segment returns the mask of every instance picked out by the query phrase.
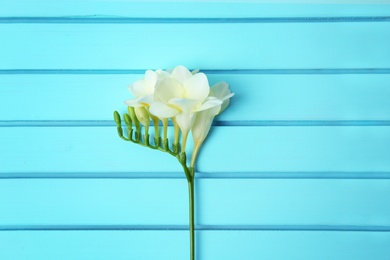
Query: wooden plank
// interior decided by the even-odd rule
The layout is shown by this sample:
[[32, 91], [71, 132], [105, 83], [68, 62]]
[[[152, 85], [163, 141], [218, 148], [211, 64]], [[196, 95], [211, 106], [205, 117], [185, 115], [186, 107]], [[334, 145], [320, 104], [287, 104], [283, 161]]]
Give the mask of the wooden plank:
[[40, 0], [33, 3], [27, 0], [16, 0], [3, 3], [0, 9], [0, 16], [5, 17], [14, 16], [19, 17], [24, 16], [28, 17], [35, 16], [42, 17], [49, 16], [89, 16], [96, 17], [103, 16], [158, 17], [180, 18], [185, 17], [274, 17], [303, 16], [385, 16], [389, 14], [389, 6], [378, 0], [375, 1], [361, 0], [352, 5], [341, 1], [333, 2], [337, 4], [329, 4], [330, 0], [325, 4], [307, 4], [289, 2], [289, 4], [284, 2], [280, 3], [275, 2], [271, 4], [253, 1], [242, 2], [236, 1], [205, 2], [183, 1], [179, 2], [153, 1], [154, 3], [138, 1], [79, 1], [75, 0], [61, 1]]
[[[306, 227], [310, 229], [363, 229], [367, 226], [377, 227], [390, 226], [390, 204], [382, 198], [390, 197], [390, 180], [378, 180], [350, 179], [338, 180], [298, 179], [294, 180], [272, 179], [201, 179], [196, 181], [196, 223], [200, 226], [233, 226], [246, 228], [256, 226], [280, 229]], [[100, 225], [108, 227], [148, 226], [188, 225], [187, 185], [184, 179], [7, 179], [1, 179], [0, 184], [0, 228], [28, 228], [36, 226], [61, 227], [96, 227]]]
[[[282, 260], [287, 258], [292, 260], [305, 259], [317, 259], [321, 260], [334, 259], [349, 259], [364, 260], [373, 259], [382, 260], [389, 259], [390, 255], [388, 248], [390, 240], [390, 232], [291, 232], [269, 231], [262, 232], [222, 231], [215, 232], [209, 231], [198, 232], [198, 243], [197, 250], [199, 259], [209, 260], [216, 259], [230, 260], [244, 258], [249, 260], [266, 259]], [[0, 241], [3, 246], [0, 252], [0, 257], [4, 259], [22, 260], [27, 259], [55, 259], [62, 260], [73, 259], [77, 260], [86, 259], [102, 260], [117, 259], [156, 259], [167, 260], [188, 258], [188, 233], [184, 231], [91, 231], [36, 231], [32, 232], [24, 231], [16, 232], [0, 232]]]
[[[388, 126], [370, 127], [347, 126], [349, 127], [214, 127], [210, 133], [210, 137], [203, 146], [199, 158], [198, 171], [205, 173], [248, 172], [335, 172], [390, 172], [390, 134]], [[164, 153], [152, 150], [121, 140], [117, 135], [115, 127], [24, 127], [20, 128], [10, 127], [0, 128], [0, 152], [2, 159], [0, 163], [0, 172], [6, 176], [14, 174], [35, 173], [46, 173], [50, 174], [63, 173], [120, 173], [181, 172], [182, 170], [176, 159]], [[191, 155], [191, 143], [186, 151]]]
[[0, 36], [2, 41], [0, 69], [142, 69], [174, 66], [178, 64], [205, 69], [284, 69], [335, 68], [339, 69], [352, 68], [390, 68], [390, 49], [388, 45], [390, 38], [390, 27], [388, 22], [347, 22], [345, 23], [301, 23], [207, 24], [50, 24], [0, 24]]
[[[390, 74], [325, 75], [276, 75], [262, 74], [258, 75], [244, 74], [207, 74], [211, 85], [221, 81], [228, 81], [235, 95], [231, 103], [231, 107], [216, 119], [223, 121], [289, 120], [390, 120], [390, 103], [388, 99], [390, 92], [388, 85]], [[112, 120], [112, 111], [117, 110], [122, 112], [126, 111], [123, 100], [131, 98], [131, 94], [128, 90], [127, 86], [143, 76], [136, 74], [127, 75], [0, 75], [0, 120]]]

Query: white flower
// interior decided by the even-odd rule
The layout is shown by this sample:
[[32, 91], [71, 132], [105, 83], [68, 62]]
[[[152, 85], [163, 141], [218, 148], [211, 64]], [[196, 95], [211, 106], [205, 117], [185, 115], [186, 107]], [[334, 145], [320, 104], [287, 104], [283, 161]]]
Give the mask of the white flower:
[[149, 70], [145, 72], [144, 78], [138, 80], [129, 87], [130, 91], [134, 94], [135, 98], [124, 101], [129, 107], [133, 107], [135, 114], [138, 119], [145, 127], [145, 131], [147, 134], [151, 117], [155, 126], [155, 134], [157, 138], [159, 137], [158, 124], [159, 119], [163, 121], [164, 129], [164, 141], [167, 136], [167, 123], [169, 118], [173, 121], [175, 128], [174, 141], [173, 145], [178, 145], [179, 127], [182, 133], [182, 152], [185, 152], [186, 143], [189, 132], [192, 130], [194, 141], [193, 164], [200, 147], [207, 136], [215, 116], [225, 110], [229, 103], [229, 99], [233, 96], [226, 81], [215, 84], [211, 89], [208, 80], [205, 74], [195, 70], [191, 72], [184, 66], [178, 66], [173, 69], [165, 71], [159, 69], [155, 71]]
[[215, 116], [219, 113], [221, 109], [221, 105], [217, 105], [219, 106], [212, 107], [208, 109], [198, 112], [192, 129], [192, 133], [194, 141], [194, 145], [196, 146], [200, 146], [203, 142], [205, 139], [209, 131], [212, 124], [212, 122]]
[[230, 103], [230, 98], [234, 95], [229, 88], [229, 86], [227, 82], [220, 82], [212, 86], [210, 93], [210, 96], [213, 96], [223, 101], [219, 114], [223, 112], [228, 106]]
[[186, 141], [188, 134], [194, 123], [196, 113], [200, 111], [223, 104], [221, 100], [215, 97], [209, 97], [210, 89], [207, 77], [202, 73], [198, 73], [192, 74], [188, 69], [183, 66], [177, 66], [171, 73], [169, 78], [164, 78], [156, 86], [154, 94], [154, 101], [150, 106], [150, 113], [160, 118], [170, 118], [175, 117], [183, 135], [182, 149], [185, 150]]
[[[134, 99], [125, 100], [125, 104], [130, 107], [134, 107], [134, 110], [137, 118], [145, 127], [147, 133], [150, 123], [150, 116], [155, 123], [155, 128], [156, 126], [158, 130], [158, 125], [156, 125], [158, 121], [155, 117], [151, 116], [149, 112], [149, 106], [153, 103], [154, 99], [154, 95], [155, 87], [159, 82], [163, 78], [169, 77], [169, 73], [168, 73], [159, 69], [155, 71], [150, 70], [146, 70], [144, 78], [138, 80], [128, 87], [135, 97]], [[156, 134], [158, 135], [158, 131]]]
[[166, 72], [159, 69], [155, 71], [150, 70], [146, 70], [144, 78], [138, 80], [128, 87], [129, 89], [135, 97], [135, 98], [124, 101], [128, 106], [135, 107], [149, 107], [153, 102], [154, 98], [154, 94], [155, 88], [159, 81], [165, 78], [169, 77], [169, 73]]
[[196, 157], [200, 147], [208, 134], [213, 121], [214, 117], [224, 111], [227, 107], [229, 105], [230, 99], [234, 94], [230, 91], [229, 86], [226, 82], [221, 82], [214, 85], [211, 89], [210, 94], [210, 98], [214, 97], [220, 100], [221, 104], [217, 106], [211, 107], [197, 113], [192, 129], [192, 133], [194, 142], [194, 149], [191, 162], [191, 167], [194, 167]]

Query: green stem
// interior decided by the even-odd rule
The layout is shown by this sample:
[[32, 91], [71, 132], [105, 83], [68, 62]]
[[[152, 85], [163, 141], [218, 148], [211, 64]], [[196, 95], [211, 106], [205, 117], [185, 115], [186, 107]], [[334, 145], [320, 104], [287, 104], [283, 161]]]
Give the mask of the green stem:
[[[117, 130], [119, 137], [127, 141], [130, 141], [145, 147], [166, 152], [175, 157], [176, 157], [182, 166], [188, 183], [189, 203], [189, 218], [190, 240], [190, 260], [195, 260], [195, 205], [194, 194], [195, 170], [194, 166], [197, 152], [198, 152], [199, 146], [196, 146], [195, 156], [193, 156], [190, 167], [187, 167], [187, 163], [185, 149], [185, 145], [188, 133], [184, 133], [183, 138], [183, 149], [179, 154], [178, 147], [178, 143], [179, 129], [175, 120], [174, 122], [175, 128], [173, 150], [172, 152], [169, 148], [169, 142], [167, 138], [164, 138], [163, 143], [163, 147], [160, 146], [161, 142], [161, 139], [158, 134], [158, 129], [159, 128], [155, 128], [157, 138], [155, 138], [155, 144], [151, 145], [149, 141], [149, 125], [145, 125], [145, 132], [144, 137], [142, 142], [141, 138], [141, 134], [140, 127], [136, 127], [135, 139], [133, 139], [133, 134], [132, 123], [130, 117], [126, 116], [126, 122], [128, 129], [128, 136], [127, 138], [123, 136], [123, 130], [121, 126], [121, 120], [118, 112], [114, 112], [114, 118], [117, 125]], [[164, 128], [164, 137], [166, 137], [166, 132], [165, 130], [167, 125], [163, 120]], [[155, 126], [156, 127], [156, 122], [154, 122]]]
[[194, 198], [195, 170], [193, 167], [187, 167], [185, 157], [185, 153], [180, 155], [184, 156], [184, 157], [178, 158], [182, 166], [188, 183], [189, 203], [189, 219], [190, 239], [190, 260], [195, 260], [195, 202]]
[[192, 180], [188, 182], [189, 202], [189, 219], [190, 239], [190, 259], [193, 260], [195, 259], [195, 219], [194, 212], [195, 214], [194, 202], [195, 204], [194, 197], [194, 178], [192, 178]]

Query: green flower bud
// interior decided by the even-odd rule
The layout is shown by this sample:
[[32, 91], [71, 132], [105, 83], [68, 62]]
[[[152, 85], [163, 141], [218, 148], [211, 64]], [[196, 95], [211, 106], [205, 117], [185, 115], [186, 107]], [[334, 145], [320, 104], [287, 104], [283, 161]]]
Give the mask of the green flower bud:
[[132, 127], [132, 121], [129, 115], [128, 114], [124, 114], [124, 118], [125, 124], [126, 124], [128, 128]]
[[141, 132], [141, 128], [139, 120], [138, 120], [134, 110], [134, 108], [129, 106], [128, 109], [128, 110], [131, 120], [134, 124], [136, 128], [136, 132], [140, 133]]
[[141, 122], [140, 123], [146, 127], [149, 127], [150, 123], [150, 118], [148, 110], [144, 107], [136, 107], [135, 110], [134, 108], [137, 119]]
[[119, 126], [118, 125], [117, 130], [119, 137], [123, 138], [123, 130], [121, 126]]
[[116, 111], [114, 111], [114, 121], [116, 122], [117, 126], [120, 126], [121, 124], [121, 119], [119, 113]]

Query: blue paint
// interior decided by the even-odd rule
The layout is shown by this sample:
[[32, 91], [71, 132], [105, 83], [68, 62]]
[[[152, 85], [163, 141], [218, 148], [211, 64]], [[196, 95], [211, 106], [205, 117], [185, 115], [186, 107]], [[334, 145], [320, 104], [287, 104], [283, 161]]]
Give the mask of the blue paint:
[[[220, 126], [384, 126], [389, 125], [390, 115], [389, 89], [390, 74], [379, 74], [295, 75], [262, 74], [258, 75], [244, 74], [207, 74], [211, 85], [221, 81], [227, 81], [235, 95], [232, 100], [231, 108], [221, 115], [217, 117], [215, 125]], [[122, 101], [131, 97], [128, 85], [143, 76], [137, 74], [121, 75], [0, 75], [0, 126], [113, 126], [112, 113], [115, 109], [122, 113], [126, 109]], [[89, 98], [92, 102], [86, 102], [85, 96]], [[239, 106], [245, 100], [246, 106]], [[13, 106], [18, 103], [24, 106]], [[37, 88], [30, 86], [39, 86], [37, 95]]]
[[[318, 172], [390, 172], [390, 155], [387, 151], [390, 144], [389, 126], [360, 126], [336, 127], [332, 126], [314, 127], [299, 126], [295, 127], [254, 127], [240, 126], [236, 127], [214, 127], [202, 148], [197, 170], [203, 172], [223, 173], [230, 172]], [[122, 172], [148, 173], [153, 172], [174, 173], [181, 172], [180, 166], [175, 159], [160, 152], [154, 151], [122, 141], [118, 136], [114, 127], [1, 127], [0, 131], [0, 153], [2, 157], [0, 164], [0, 173], [50, 173], [54, 175], [57, 173]], [[243, 141], [235, 136], [247, 137], [248, 142]], [[192, 143], [189, 143], [187, 153], [191, 154]], [[237, 156], [237, 151], [241, 152], [243, 156]], [[105, 136], [97, 141], [97, 136]], [[152, 157], [153, 163], [149, 163]]]
[[[390, 180], [376, 179], [198, 179], [197, 183], [197, 224], [201, 230], [284, 230], [317, 231], [321, 230], [338, 231], [368, 231], [387, 232], [390, 227], [390, 220], [387, 216], [390, 209], [389, 203], [381, 198], [390, 196]], [[159, 230], [166, 229], [180, 230], [187, 225], [187, 199], [184, 179], [72, 179], [3, 179], [0, 183], [2, 191], [0, 210], [1, 230], [96, 230]], [[152, 188], [160, 196], [149, 196]], [[122, 205], [132, 205], [126, 208]], [[73, 212], [65, 215], [64, 212]]]
[[[201, 72], [208, 74], [277, 74], [390, 74], [390, 69], [382, 68], [380, 69], [370, 68], [368, 69], [252, 69], [222, 70], [201, 70]], [[39, 70], [29, 69], [26, 70], [22, 69], [17, 70], [0, 70], [0, 74], [10, 75], [41, 74], [47, 75], [56, 74], [65, 75], [69, 74], [74, 75], [84, 74], [88, 75], [123, 74], [139, 74], [143, 75], [147, 69], [138, 69], [120, 70], [116, 69], [110, 70], [98, 69], [100, 70], [88, 69], [83, 70], [75, 69], [60, 69], [56, 70], [50, 69]], [[190, 69], [194, 71], [194, 68]]]
[[[0, 70], [13, 69], [52, 69], [56, 70], [69, 69], [117, 69], [121, 70], [147, 68], [167, 68], [182, 64], [192, 68], [201, 67], [206, 70], [224, 69], [228, 70], [243, 69], [360, 69], [365, 68], [386, 69], [390, 67], [390, 49], [387, 45], [390, 41], [390, 29], [389, 22], [348, 22], [344, 23], [272, 23], [228, 24], [0, 24], [0, 33], [2, 40]], [[159, 40], [157, 47], [155, 41], [145, 41], [145, 35], [150, 35]], [[29, 43], [26, 49], [25, 41]]]
[[386, 199], [390, 196], [390, 25], [390, 5], [263, 4], [223, 1], [211, 3], [190, 1], [149, 3], [126, 1], [21, 1], [2, 2], [0, 17], [0, 259], [81, 260], [141, 259], [182, 260], [188, 258], [187, 197], [184, 175], [176, 161], [161, 153], [149, 151], [122, 141], [117, 137], [112, 118], [113, 110], [126, 111], [122, 101], [131, 97], [126, 86], [143, 75], [145, 69], [169, 68], [179, 64], [203, 69], [212, 84], [225, 79], [236, 94], [229, 109], [218, 118], [200, 154], [196, 183], [197, 260], [320, 259], [386, 260], [390, 258], [390, 205]]
[[[287, 255], [291, 260], [306, 259], [317, 259], [321, 260], [334, 259], [349, 259], [364, 260], [372, 258], [379, 260], [387, 260], [390, 256], [387, 250], [380, 250], [387, 247], [390, 236], [388, 232], [330, 232], [324, 231], [320, 232], [292, 231], [287, 232], [273, 231], [256, 232], [230, 231], [197, 231], [199, 258], [205, 260], [219, 259], [232, 260], [242, 258], [244, 253], [247, 260], [258, 260], [259, 258], [284, 259]], [[9, 245], [0, 252], [0, 257], [7, 259], [49, 259], [54, 258], [59, 260], [78, 259], [110, 260], [114, 257], [119, 260], [132, 259], [157, 259], [162, 260], [187, 259], [188, 248], [186, 241], [188, 235], [186, 231], [55, 231], [18, 231], [16, 232], [0, 232], [0, 243]]]
[[245, 18], [151, 18], [147, 17], [139, 18], [129, 17], [131, 18], [121, 17], [93, 17], [87, 16], [85, 17], [0, 17], [0, 23], [10, 24], [17, 23], [26, 23], [33, 24], [37, 23], [54, 24], [169, 24], [173, 23], [184, 24], [190, 24], [216, 23], [220, 24], [231, 23], [331, 23], [335, 22], [339, 23], [346, 22], [390, 22], [390, 16], [384, 16], [364, 17], [360, 16], [354, 17], [273, 17], [271, 18], [267, 17], [255, 18], [251, 17]]
[[[366, 1], [361, 4], [354, 3], [352, 4], [343, 4], [339, 3], [335, 4], [321, 3], [311, 4], [293, 3], [264, 3], [253, 1], [215, 1], [211, 2], [201, 1], [155, 1], [151, 4], [150, 1], [109, 1], [105, 0], [79, 1], [75, 0], [59, 1], [42, 0], [38, 2], [32, 2], [28, 0], [20, 0], [16, 1], [8, 1], [1, 6], [0, 13], [0, 17], [72, 17], [76, 18], [81, 17], [104, 17], [108, 18], [117, 17], [133, 17], [138, 18], [142, 17], [163, 18], [226, 18], [269, 17], [328, 17], [351, 16], [389, 16], [390, 12], [390, 8], [388, 4], [372, 4], [372, 1]], [[164, 10], [163, 14], [160, 10]]]

